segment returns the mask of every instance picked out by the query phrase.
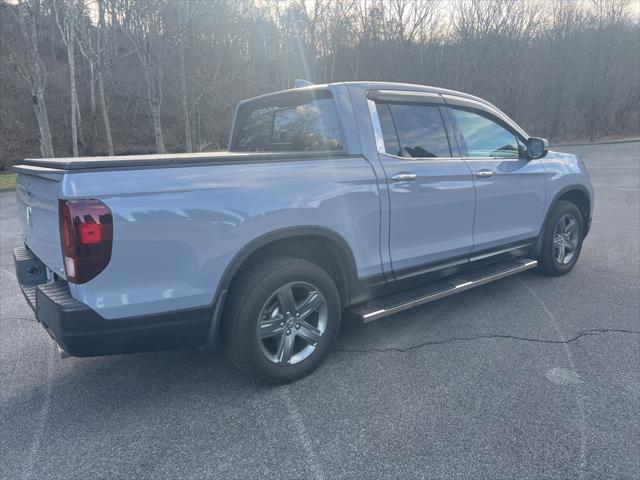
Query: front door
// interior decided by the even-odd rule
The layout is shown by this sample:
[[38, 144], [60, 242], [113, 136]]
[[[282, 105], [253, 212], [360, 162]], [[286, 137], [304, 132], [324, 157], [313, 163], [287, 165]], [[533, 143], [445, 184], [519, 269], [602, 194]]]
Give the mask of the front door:
[[449, 110], [462, 156], [471, 169], [476, 190], [476, 209], [473, 233], [474, 241], [473, 254], [479, 254], [502, 248], [517, 247], [534, 241], [541, 228], [543, 221], [545, 198], [545, 172], [541, 160], [527, 160], [524, 148], [524, 139], [507, 124], [489, 112], [460, 105], [450, 105]]
[[376, 134], [382, 137], [383, 142], [378, 142], [379, 158], [385, 172], [390, 204], [390, 232], [389, 245], [393, 271], [396, 278], [402, 278], [424, 272], [448, 264], [465, 263], [473, 245], [472, 233], [475, 197], [472, 173], [466, 163], [452, 152], [449, 140], [453, 135], [441, 97], [437, 95], [424, 95], [424, 100], [416, 98], [370, 102], [370, 109], [375, 130], [378, 122], [380, 128]]

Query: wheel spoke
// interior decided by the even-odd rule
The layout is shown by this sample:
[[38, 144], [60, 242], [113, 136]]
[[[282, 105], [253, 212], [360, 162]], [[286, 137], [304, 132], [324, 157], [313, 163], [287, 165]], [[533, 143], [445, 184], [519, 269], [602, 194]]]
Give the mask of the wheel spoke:
[[575, 218], [571, 217], [570, 218], [569, 222], [565, 225], [563, 229], [563, 233], [567, 234], [571, 234], [575, 232], [577, 228], [577, 222]]
[[318, 309], [321, 305], [322, 301], [317, 291], [311, 291], [305, 300], [303, 301], [301, 305], [297, 307], [296, 311], [298, 320], [302, 320]]
[[279, 316], [278, 317], [271, 319], [266, 320], [260, 323], [260, 338], [263, 339], [268, 338], [284, 333], [283, 318]]
[[557, 234], [553, 236], [553, 252], [555, 253], [556, 259], [559, 262], [563, 261], [559, 258], [560, 252], [558, 251], [562, 248], [563, 240], [561, 233], [560, 235]]
[[276, 361], [283, 363], [288, 363], [291, 358], [293, 350], [295, 336], [291, 334], [283, 334], [280, 339], [280, 340], [276, 354]]
[[296, 306], [293, 294], [293, 290], [291, 286], [287, 286], [278, 291], [278, 300], [280, 304], [281, 308], [281, 312], [287, 313], [291, 313], [296, 311]]
[[266, 300], [260, 312], [256, 323], [257, 335], [260, 351], [268, 361], [275, 364], [288, 365], [298, 364], [304, 361], [315, 351], [327, 327], [328, 321], [328, 313], [327, 302], [321, 290], [313, 284], [301, 281], [286, 284], [275, 290]]
[[311, 325], [306, 322], [301, 322], [300, 327], [297, 331], [297, 335], [299, 336], [308, 343], [312, 344], [316, 344], [320, 340], [321, 334], [319, 330], [315, 327]]
[[565, 256], [566, 254], [565, 247], [564, 243], [561, 243], [556, 246], [557, 250], [557, 254], [556, 258], [558, 262], [558, 263], [563, 264], [564, 262]]

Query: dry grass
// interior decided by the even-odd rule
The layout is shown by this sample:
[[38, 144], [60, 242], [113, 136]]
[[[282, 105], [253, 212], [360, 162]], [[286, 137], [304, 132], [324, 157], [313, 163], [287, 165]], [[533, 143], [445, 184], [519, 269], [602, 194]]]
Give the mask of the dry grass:
[[12, 173], [7, 173], [9, 174], [0, 174], [0, 190], [6, 190], [15, 189], [16, 183], [16, 175]]

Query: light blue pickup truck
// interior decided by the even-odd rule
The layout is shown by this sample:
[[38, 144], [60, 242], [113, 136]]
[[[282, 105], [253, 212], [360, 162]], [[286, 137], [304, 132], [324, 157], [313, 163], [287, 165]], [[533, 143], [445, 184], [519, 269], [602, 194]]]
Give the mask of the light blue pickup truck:
[[545, 139], [531, 137], [500, 110], [480, 98], [454, 91], [408, 84], [357, 82], [307, 86], [242, 101], [236, 109], [228, 152], [81, 158], [31, 159], [16, 167], [18, 208], [26, 245], [14, 251], [18, 281], [38, 321], [56, 342], [63, 356], [90, 356], [192, 346], [215, 347], [220, 339], [234, 364], [245, 372], [270, 380], [289, 381], [309, 373], [331, 349], [344, 313], [367, 322], [532, 268], [550, 275], [564, 275], [575, 265], [591, 223], [594, 193], [585, 167], [575, 156], [549, 151]]

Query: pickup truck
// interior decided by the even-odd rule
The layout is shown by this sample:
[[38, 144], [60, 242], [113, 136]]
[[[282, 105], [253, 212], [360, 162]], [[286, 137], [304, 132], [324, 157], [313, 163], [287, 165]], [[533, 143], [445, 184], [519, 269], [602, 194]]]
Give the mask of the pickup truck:
[[425, 86], [376, 82], [347, 82], [296, 88], [243, 101], [236, 107], [228, 152], [81, 158], [28, 159], [16, 167], [18, 208], [25, 244], [14, 252], [18, 281], [39, 322], [55, 341], [63, 356], [91, 356], [197, 346], [212, 348], [222, 343], [234, 365], [244, 372], [273, 381], [291, 381], [312, 371], [332, 348], [343, 313], [367, 322], [529, 269], [552, 275], [565, 275], [575, 265], [591, 223], [594, 195], [584, 164], [573, 155], [548, 151], [547, 140], [531, 137], [493, 104], [468, 94]]

